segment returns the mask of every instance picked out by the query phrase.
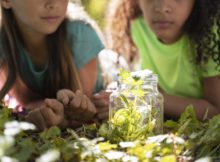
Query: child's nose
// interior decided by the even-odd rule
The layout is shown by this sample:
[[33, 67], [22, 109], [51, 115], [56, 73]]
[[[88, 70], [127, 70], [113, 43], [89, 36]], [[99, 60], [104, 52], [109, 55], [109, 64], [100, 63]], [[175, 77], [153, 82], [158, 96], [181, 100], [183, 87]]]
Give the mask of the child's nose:
[[54, 2], [58, 0], [46, 0], [45, 3], [46, 1], [46, 5], [45, 5], [47, 9], [51, 9], [55, 7], [57, 2]]
[[172, 10], [172, 8], [170, 4], [169, 5], [169, 0], [155, 0], [154, 3], [154, 10], [157, 12], [166, 13], [170, 13]]
[[58, 3], [63, 2], [67, 2], [70, 0], [43, 0], [47, 3], [45, 4], [47, 9], [50, 9], [55, 8], [61, 4]]

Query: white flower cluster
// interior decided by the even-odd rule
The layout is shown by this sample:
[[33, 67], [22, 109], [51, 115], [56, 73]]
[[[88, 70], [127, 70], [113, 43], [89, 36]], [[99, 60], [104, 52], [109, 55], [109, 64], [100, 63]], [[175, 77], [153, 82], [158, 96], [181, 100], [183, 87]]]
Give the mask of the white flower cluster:
[[5, 124], [4, 135], [7, 136], [14, 136], [18, 134], [22, 131], [30, 130], [34, 130], [36, 129], [35, 125], [34, 125], [30, 123], [26, 122], [10, 121], [12, 122], [8, 122]]
[[13, 146], [15, 142], [15, 138], [14, 137], [22, 131], [25, 130], [35, 130], [36, 127], [33, 124], [25, 122], [11, 121], [12, 122], [8, 122], [5, 124], [4, 135], [0, 136], [0, 161], [3, 162], [17, 162], [19, 161], [15, 159], [10, 157], [6, 156], [5, 155], [8, 149], [9, 150]]
[[46, 153], [42, 155], [38, 158], [37, 157], [36, 162], [54, 162], [58, 160], [59, 160], [60, 156], [60, 151], [59, 151], [55, 149], [54, 150], [50, 150], [46, 152]]

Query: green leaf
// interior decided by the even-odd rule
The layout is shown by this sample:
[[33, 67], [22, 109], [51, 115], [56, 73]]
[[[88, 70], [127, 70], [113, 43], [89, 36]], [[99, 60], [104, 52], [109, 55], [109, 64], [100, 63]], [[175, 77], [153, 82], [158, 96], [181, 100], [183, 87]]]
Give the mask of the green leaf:
[[131, 90], [131, 91], [133, 95], [141, 98], [145, 96], [146, 92], [145, 92], [141, 89], [133, 89], [135, 90]]
[[7, 122], [11, 120], [12, 116], [11, 117], [12, 111], [12, 110], [8, 108], [3, 105], [0, 105], [0, 132], [2, 132], [4, 128], [4, 124]]
[[99, 149], [102, 151], [106, 151], [114, 149], [118, 148], [117, 147], [117, 145], [115, 144], [111, 144], [108, 142], [100, 142], [98, 145]]
[[168, 129], [169, 132], [173, 131], [171, 132], [175, 132], [179, 129], [179, 125], [177, 121], [169, 120], [167, 120], [164, 124], [164, 130]]
[[40, 132], [40, 137], [43, 139], [47, 140], [55, 137], [59, 137], [61, 135], [61, 131], [58, 127], [54, 126], [52, 127], [50, 127], [50, 128], [46, 130], [41, 133]]
[[197, 119], [195, 111], [193, 106], [191, 105], [190, 105], [186, 107], [184, 112], [182, 114], [178, 122], [179, 124], [179, 128], [178, 132], [181, 134], [189, 135], [190, 134], [195, 131], [199, 131], [197, 130], [201, 129], [201, 122]]
[[160, 161], [161, 162], [176, 162], [177, 160], [175, 155], [168, 155], [163, 157], [162, 157]]
[[33, 158], [33, 154], [36, 153], [36, 146], [34, 142], [33, 142], [31, 138], [23, 138], [19, 141], [17, 141], [17, 150], [14, 156], [16, 159], [20, 159], [18, 160], [23, 162], [28, 161], [29, 158], [30, 160], [32, 156]]
[[122, 82], [130, 82], [131, 75], [128, 71], [121, 69], [120, 72], [120, 77]]

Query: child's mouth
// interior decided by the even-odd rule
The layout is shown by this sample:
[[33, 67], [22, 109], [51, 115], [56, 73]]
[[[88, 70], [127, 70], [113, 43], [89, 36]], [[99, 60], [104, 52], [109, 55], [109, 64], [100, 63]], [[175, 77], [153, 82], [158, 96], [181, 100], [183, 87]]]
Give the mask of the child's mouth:
[[59, 16], [46, 16], [41, 18], [51, 23], [57, 22], [59, 20]]
[[156, 20], [158, 21], [153, 21], [153, 25], [158, 29], [166, 29], [170, 28], [173, 23], [171, 21], [161, 20]]

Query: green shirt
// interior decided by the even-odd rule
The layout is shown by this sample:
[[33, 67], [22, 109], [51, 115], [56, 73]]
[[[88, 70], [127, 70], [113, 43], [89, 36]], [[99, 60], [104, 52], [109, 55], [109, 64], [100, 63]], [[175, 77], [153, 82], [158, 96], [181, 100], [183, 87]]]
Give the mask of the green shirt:
[[[74, 21], [69, 21], [67, 24], [67, 34], [68, 38], [67, 39], [70, 45], [72, 51], [73, 57], [74, 62], [78, 70], [88, 63], [91, 59], [96, 58], [98, 54], [104, 47], [102, 43], [94, 29], [88, 24], [84, 22], [76, 20]], [[42, 89], [43, 85], [43, 82], [46, 77], [46, 72], [48, 68], [47, 64], [44, 69], [39, 71], [35, 65], [32, 62], [27, 53], [27, 51], [20, 46], [21, 62], [21, 73], [31, 88], [36, 89]], [[100, 67], [99, 65], [97, 66], [98, 74], [96, 84], [96, 86], [93, 92], [97, 92], [102, 89], [102, 80]], [[0, 55], [2, 56], [3, 51], [1, 47], [0, 49], [1, 50]]]
[[190, 97], [197, 98], [203, 97], [203, 89], [202, 82], [203, 78], [208, 77], [214, 76], [220, 74], [220, 72], [216, 70], [216, 64], [211, 60], [206, 64], [202, 66], [196, 66], [194, 62], [195, 57], [195, 49], [193, 45], [190, 41], [187, 35], [183, 35], [178, 41], [170, 45], [167, 45], [160, 42], [155, 35], [146, 24], [142, 16], [133, 21], [133, 23], [131, 28], [132, 38], [135, 44], [139, 50], [141, 62], [142, 69], [150, 69], [159, 76], [159, 86], [170, 95]]

